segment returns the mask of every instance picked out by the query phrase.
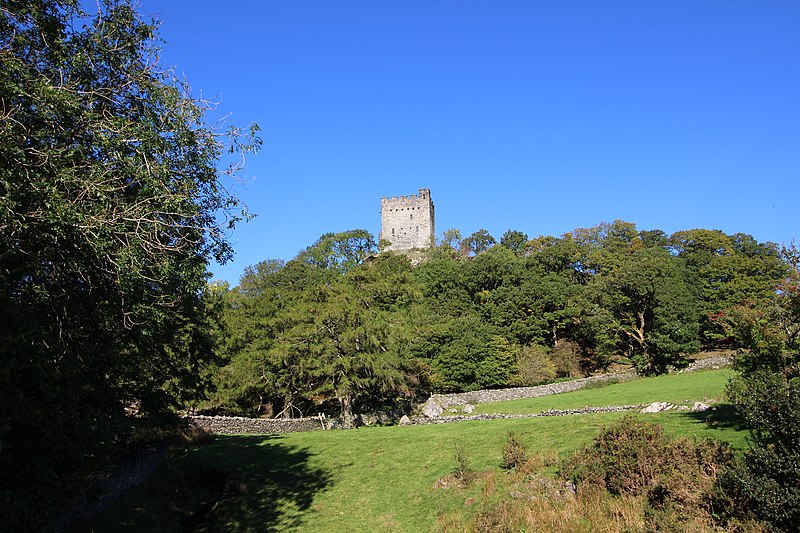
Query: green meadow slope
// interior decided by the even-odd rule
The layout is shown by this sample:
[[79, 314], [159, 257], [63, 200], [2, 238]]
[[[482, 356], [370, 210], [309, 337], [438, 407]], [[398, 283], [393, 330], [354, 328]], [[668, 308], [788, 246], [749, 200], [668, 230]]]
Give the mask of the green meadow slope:
[[[85, 531], [184, 531], [383, 531], [430, 531], [443, 513], [469, 512], [470, 489], [444, 490], [433, 486], [454, 470], [456, 447], [463, 449], [475, 470], [499, 469], [503, 444], [509, 431], [518, 433], [533, 454], [538, 454], [553, 473], [557, 460], [589, 443], [601, 428], [624, 415], [620, 412], [553, 417], [464, 422], [438, 425], [362, 428], [357, 430], [300, 433], [277, 436], [220, 436], [211, 444], [177, 451], [146, 483], [131, 492], [94, 520], [75, 529]], [[686, 403], [722, 398], [727, 370], [649, 378], [545, 398], [480, 406], [482, 412], [530, 412], [598, 405], [663, 401]], [[716, 438], [739, 448], [746, 446], [745, 432], [739, 428], [728, 407], [724, 403], [716, 410], [703, 413], [675, 412], [635, 415], [662, 424], [669, 434]]]

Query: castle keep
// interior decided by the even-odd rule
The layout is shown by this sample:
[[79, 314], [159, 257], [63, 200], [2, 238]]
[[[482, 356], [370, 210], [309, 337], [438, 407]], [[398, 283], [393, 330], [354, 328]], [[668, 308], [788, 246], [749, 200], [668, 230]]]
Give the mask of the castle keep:
[[434, 208], [429, 189], [419, 189], [418, 195], [385, 198], [381, 198], [381, 229], [379, 240], [389, 243], [382, 250], [401, 251], [430, 248], [434, 243], [435, 233], [434, 220]]

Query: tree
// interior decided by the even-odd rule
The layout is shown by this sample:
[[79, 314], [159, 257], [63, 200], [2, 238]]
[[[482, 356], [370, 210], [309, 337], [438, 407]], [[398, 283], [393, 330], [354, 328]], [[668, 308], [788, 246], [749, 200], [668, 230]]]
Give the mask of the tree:
[[741, 341], [750, 351], [737, 358], [734, 365], [739, 374], [729, 383], [728, 394], [750, 430], [752, 445], [738, 465], [730, 474], [723, 485], [734, 496], [736, 512], [749, 512], [758, 519], [768, 522], [775, 530], [794, 531], [800, 520], [800, 269], [800, 256], [793, 246], [783, 250], [784, 259], [789, 268], [789, 273], [769, 302], [756, 307], [748, 306], [737, 310], [730, 316]]
[[510, 249], [518, 254], [522, 253], [525, 244], [528, 240], [527, 234], [519, 231], [508, 229], [503, 235], [501, 239], [500, 244]]
[[65, 494], [72, 494], [92, 456], [95, 467], [105, 444], [122, 440], [132, 419], [125, 419], [126, 408], [142, 422], [184, 399], [176, 391], [196, 390], [196, 379], [210, 354], [206, 321], [206, 265], [211, 258], [224, 262], [233, 254], [226, 233], [248, 213], [228, 190], [223, 177], [241, 169], [238, 158], [222, 169], [229, 150], [235, 153], [258, 148], [255, 126], [245, 133], [231, 127], [227, 136], [205, 122], [206, 103], [192, 98], [188, 86], [158, 64], [157, 27], [141, 20], [128, 0], [101, 1], [97, 18], [91, 19], [72, 1], [34, 0], [4, 3], [0, 11], [0, 94], [4, 106], [0, 129], [0, 356], [4, 365], [0, 377], [0, 504], [8, 528], [43, 527]]
[[638, 368], [647, 373], [665, 371], [668, 364], [680, 364], [685, 354], [699, 350], [697, 313], [691, 293], [685, 281], [677, 259], [661, 248], [646, 248], [634, 253], [611, 272], [597, 277], [592, 287], [597, 302], [613, 314], [622, 342], [637, 363]]
[[372, 260], [343, 273], [322, 268], [301, 260], [293, 260], [273, 272], [269, 267], [274, 262], [263, 262], [246, 272], [237, 288], [231, 291], [225, 322], [228, 335], [225, 344], [229, 361], [217, 374], [218, 389], [211, 401], [212, 407], [244, 414], [270, 414], [287, 417], [322, 411], [339, 414], [349, 423], [358, 411], [404, 402], [420, 388], [427, 387], [427, 370], [408, 354], [409, 332], [407, 310], [419, 300], [409, 260], [403, 255], [381, 254]]
[[441, 245], [449, 247], [453, 249], [457, 249], [462, 239], [461, 232], [457, 229], [452, 228], [443, 232], [442, 236], [440, 240]]
[[636, 229], [635, 224], [619, 220], [609, 223], [603, 223], [591, 228], [577, 228], [570, 234], [565, 235], [566, 240], [573, 240], [579, 245], [582, 255], [579, 268], [586, 273], [594, 274], [611, 271], [618, 267], [625, 257], [642, 248], [643, 244]]
[[414, 302], [415, 296], [410, 281], [410, 263], [405, 257], [390, 254], [380, 256], [374, 261], [349, 272], [337, 282], [318, 287], [311, 299], [306, 301], [298, 324], [277, 336], [280, 349], [304, 362], [309, 373], [306, 395], [319, 404], [332, 400], [338, 404], [340, 415], [349, 426], [355, 413], [363, 408], [388, 403], [413, 395], [416, 386], [426, 380], [413, 358], [403, 357], [408, 343], [403, 311]]
[[283, 265], [281, 261], [267, 260], [246, 269], [237, 287], [227, 295], [223, 324], [225, 335], [220, 340], [220, 348], [226, 359], [216, 373], [216, 389], [210, 398], [209, 407], [240, 415], [282, 414], [287, 417], [305, 412], [312, 404], [305, 394], [308, 388], [310, 366], [301, 350], [293, 350], [282, 336], [288, 331], [302, 327], [309, 313], [306, 302], [314, 300], [317, 287], [329, 281], [329, 272], [296, 259]]
[[263, 260], [255, 265], [246, 267], [243, 274], [240, 278], [237, 288], [240, 293], [249, 296], [256, 296], [261, 294], [273, 286], [275, 282], [273, 274], [280, 272], [286, 265], [285, 261], [279, 259]]
[[338, 233], [327, 233], [323, 235], [313, 244], [299, 253], [297, 259], [322, 268], [342, 272], [346, 272], [362, 264], [368, 256], [376, 254], [378, 250], [374, 238], [367, 230], [357, 229]]
[[781, 257], [778, 247], [772, 243], [758, 243], [753, 237], [741, 233], [730, 236], [718, 230], [695, 229], [676, 233], [670, 238], [673, 252], [686, 262], [690, 282], [696, 292], [701, 316], [701, 335], [704, 343], [710, 347], [732, 345], [734, 341], [724, 327], [727, 322], [724, 318], [730, 309], [748, 302], [759, 305], [770, 300], [779, 284], [787, 275], [787, 266]]
[[479, 255], [487, 250], [497, 242], [492, 235], [485, 229], [480, 229], [462, 240], [460, 244], [461, 249], [465, 256], [474, 255]]

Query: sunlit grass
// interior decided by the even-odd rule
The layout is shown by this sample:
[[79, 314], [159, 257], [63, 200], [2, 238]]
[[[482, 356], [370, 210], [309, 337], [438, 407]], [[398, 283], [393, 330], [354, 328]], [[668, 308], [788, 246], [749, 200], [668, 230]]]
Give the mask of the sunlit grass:
[[630, 381], [583, 389], [573, 392], [535, 398], [477, 404], [475, 414], [494, 413], [537, 413], [553, 409], [578, 409], [586, 406], [599, 407], [614, 405], [632, 405], [659, 401], [672, 403], [678, 405], [691, 405], [694, 401], [719, 402], [725, 399], [725, 385], [733, 373], [727, 369], [720, 369], [642, 378]]
[[[469, 498], [480, 499], [481, 483], [466, 489], [434, 489], [435, 482], [453, 472], [455, 446], [461, 445], [475, 471], [498, 471], [508, 431], [517, 433], [532, 454], [562, 458], [588, 444], [599, 431], [625, 413], [604, 413], [553, 417], [464, 422], [438, 425], [365, 428], [349, 431], [323, 431], [272, 436], [220, 436], [210, 445], [177, 451], [152, 479], [118, 502], [99, 519], [82, 527], [92, 531], [135, 530], [180, 531], [190, 525], [196, 531], [306, 531], [315, 532], [432, 531], [440, 518], [473, 512]], [[538, 399], [548, 403], [531, 408], [528, 400], [507, 403], [520, 405], [519, 409], [562, 409], [594, 405], [667, 401], [678, 403], [721, 398], [727, 371], [712, 371], [652, 378]], [[741, 449], [746, 446], [745, 436], [730, 408], [722, 404], [717, 410], [701, 413], [673, 412], [635, 415], [664, 425], [668, 434], [717, 438]], [[201, 491], [204, 476], [215, 476], [214, 472], [227, 472], [224, 492]]]

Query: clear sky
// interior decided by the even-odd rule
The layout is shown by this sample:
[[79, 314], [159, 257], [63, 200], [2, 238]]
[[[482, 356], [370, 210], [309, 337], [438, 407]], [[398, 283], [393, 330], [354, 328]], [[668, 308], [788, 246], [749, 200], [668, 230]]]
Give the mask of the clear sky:
[[237, 125], [257, 122], [263, 129], [264, 149], [249, 159], [245, 175], [253, 179], [237, 192], [259, 216], [231, 235], [238, 254], [232, 264], [211, 266], [215, 277], [235, 284], [246, 266], [268, 258], [289, 259], [324, 233], [363, 228], [377, 235], [380, 228], [380, 198], [431, 189], [436, 209], [437, 235], [452, 227], [466, 235], [483, 227], [498, 238], [509, 228], [536, 235], [556, 235], [618, 218], [635, 223], [639, 229], [677, 230], [700, 228], [749, 233], [760, 241], [787, 242], [797, 238], [800, 191], [800, 2], [759, 0], [547, 1], [342, 1], [174, 1], [141, 0], [140, 12], [162, 20], [163, 61], [185, 75], [197, 96], [214, 98]]

